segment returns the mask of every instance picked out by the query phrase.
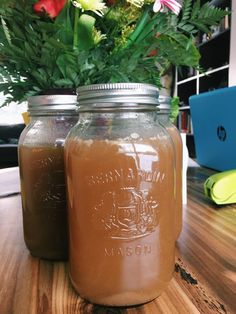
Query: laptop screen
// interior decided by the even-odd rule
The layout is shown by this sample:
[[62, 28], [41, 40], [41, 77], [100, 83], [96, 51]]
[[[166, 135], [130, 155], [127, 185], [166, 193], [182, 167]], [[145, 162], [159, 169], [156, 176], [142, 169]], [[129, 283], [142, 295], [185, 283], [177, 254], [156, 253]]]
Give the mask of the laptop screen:
[[236, 86], [223, 88], [207, 92], [192, 96], [189, 99], [190, 109], [192, 121], [195, 144], [197, 161], [200, 165], [221, 171], [233, 169], [236, 169]]

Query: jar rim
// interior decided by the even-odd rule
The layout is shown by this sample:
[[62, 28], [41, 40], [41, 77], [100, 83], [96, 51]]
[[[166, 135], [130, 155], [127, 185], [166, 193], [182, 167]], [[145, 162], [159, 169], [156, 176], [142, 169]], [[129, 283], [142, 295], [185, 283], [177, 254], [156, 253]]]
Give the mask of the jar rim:
[[170, 110], [171, 106], [171, 98], [170, 96], [160, 95], [159, 95], [158, 99], [159, 109], [162, 110]]
[[106, 83], [104, 84], [96, 84], [81, 86], [77, 89], [79, 106], [79, 111], [88, 111], [100, 109], [112, 110], [117, 109], [117, 110], [136, 109], [147, 109], [154, 106], [156, 107], [158, 104], [158, 99], [159, 91], [157, 86], [149, 84], [143, 83]]
[[64, 95], [57, 94], [53, 95], [42, 95], [32, 96], [28, 98], [28, 110], [31, 115], [39, 115], [43, 113], [45, 114], [56, 113], [64, 113], [64, 111], [67, 115], [70, 111], [72, 113], [77, 111], [78, 109], [77, 95], [70, 95], [72, 94]]

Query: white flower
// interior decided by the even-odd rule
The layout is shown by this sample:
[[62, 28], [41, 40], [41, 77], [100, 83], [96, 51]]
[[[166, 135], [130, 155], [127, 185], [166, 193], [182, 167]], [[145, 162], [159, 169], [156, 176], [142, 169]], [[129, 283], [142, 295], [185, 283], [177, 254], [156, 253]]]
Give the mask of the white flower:
[[94, 28], [93, 31], [93, 36], [95, 45], [96, 45], [103, 40], [105, 40], [107, 38], [105, 34], [103, 34], [99, 31]]
[[104, 4], [102, 0], [75, 0], [71, 2], [75, 5], [73, 6], [75, 6], [79, 8], [83, 11], [92, 11], [98, 15], [101, 16], [105, 13], [103, 12], [106, 8], [105, 2]]
[[136, 6], [136, 7], [140, 7], [139, 8], [143, 6], [144, 2], [144, 0], [127, 0], [127, 2], [132, 4]]
[[154, 4], [153, 9], [154, 12], [163, 11], [163, 10], [165, 6], [169, 8], [171, 10], [177, 15], [178, 15], [181, 9], [181, 4], [174, 0], [156, 0]]

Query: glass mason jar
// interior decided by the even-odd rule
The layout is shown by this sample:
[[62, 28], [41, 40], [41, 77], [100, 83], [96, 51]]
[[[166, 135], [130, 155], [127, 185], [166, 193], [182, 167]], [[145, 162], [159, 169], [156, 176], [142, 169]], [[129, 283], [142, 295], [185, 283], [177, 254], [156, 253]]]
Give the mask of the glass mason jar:
[[156, 119], [156, 108], [158, 101], [158, 91], [156, 87], [148, 84], [125, 83], [87, 85], [78, 89], [80, 119], [78, 123], [69, 133], [65, 145], [65, 156], [68, 194], [69, 228], [69, 265], [71, 282], [80, 296], [94, 303], [112, 306], [125, 306], [144, 303], [158, 297], [172, 277], [174, 266], [174, 246], [175, 242], [173, 208], [174, 178], [174, 151], [173, 144], [169, 135]]
[[159, 110], [158, 115], [160, 123], [165, 127], [172, 139], [174, 144], [175, 151], [176, 167], [175, 165], [176, 170], [176, 174], [175, 176], [176, 180], [175, 201], [175, 228], [176, 240], [177, 240], [182, 230], [182, 174], [183, 152], [183, 146], [181, 137], [179, 131], [175, 125], [171, 122], [169, 117], [170, 115], [171, 101], [171, 97], [165, 96], [160, 95], [158, 100], [159, 102]]
[[68, 237], [67, 214], [66, 193], [64, 167], [64, 144], [65, 138], [71, 128], [78, 120], [77, 99], [77, 95], [46, 95], [29, 97], [28, 110], [30, 117], [30, 122], [23, 131], [20, 137], [18, 151], [21, 185], [24, 237], [26, 245], [32, 255], [36, 257], [55, 260], [64, 259], [68, 258]]

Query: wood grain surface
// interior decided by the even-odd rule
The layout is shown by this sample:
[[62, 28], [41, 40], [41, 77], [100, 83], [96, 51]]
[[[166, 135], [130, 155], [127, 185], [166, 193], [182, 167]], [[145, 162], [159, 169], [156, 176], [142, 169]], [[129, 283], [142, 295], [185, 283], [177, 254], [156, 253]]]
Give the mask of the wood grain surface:
[[[54, 263], [41, 260], [31, 257], [25, 247], [23, 238], [20, 195], [14, 195], [0, 198], [0, 314], [13, 314], [55, 313], [70, 314], [78, 313], [119, 314], [129, 313], [152, 314], [173, 314], [178, 313], [182, 314], [209, 313], [236, 313], [236, 205], [222, 206], [216, 206], [205, 198], [203, 192], [203, 181], [213, 172], [200, 168], [188, 168], [188, 202], [184, 209], [184, 224], [182, 233], [176, 245], [176, 268], [172, 279], [168, 287], [160, 297], [149, 303], [141, 306], [125, 308], [111, 308], [92, 305], [81, 299], [72, 288], [68, 276], [67, 263], [58, 262]], [[7, 174], [0, 171], [0, 190]], [[17, 170], [15, 180], [17, 180]]]

